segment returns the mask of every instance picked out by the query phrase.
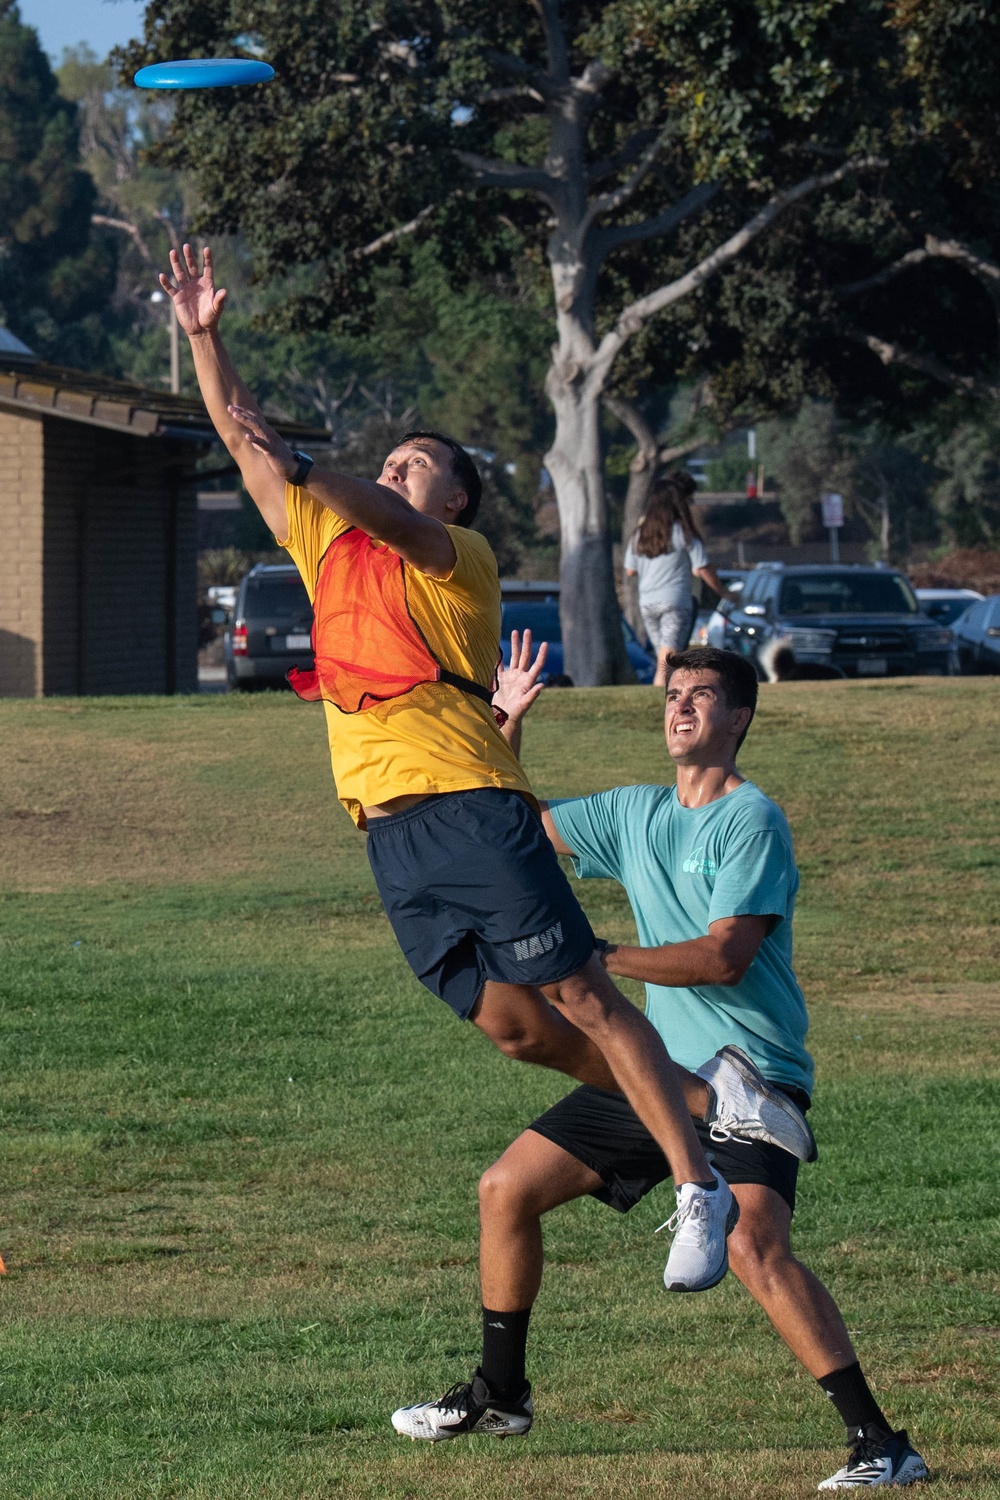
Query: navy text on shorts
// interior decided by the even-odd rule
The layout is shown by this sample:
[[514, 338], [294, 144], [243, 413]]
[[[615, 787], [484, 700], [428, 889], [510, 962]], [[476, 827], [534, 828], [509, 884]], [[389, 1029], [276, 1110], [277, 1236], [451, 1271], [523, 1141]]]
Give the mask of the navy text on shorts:
[[510, 789], [481, 788], [433, 796], [401, 813], [368, 822], [367, 851], [381, 899], [400, 946], [417, 978], [464, 1019], [469, 1015], [487, 981], [538, 986], [557, 983], [582, 968], [595, 950], [595, 938], [545, 833], [540, 817], [524, 796]]

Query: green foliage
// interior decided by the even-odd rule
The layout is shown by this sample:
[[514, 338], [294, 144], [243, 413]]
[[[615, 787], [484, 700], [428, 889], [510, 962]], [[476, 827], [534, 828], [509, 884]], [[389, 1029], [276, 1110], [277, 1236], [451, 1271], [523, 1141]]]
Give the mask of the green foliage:
[[793, 544], [820, 534], [820, 495], [827, 490], [843, 494], [846, 515], [858, 517], [872, 537], [874, 555], [887, 561], [905, 558], [914, 543], [936, 539], [937, 523], [932, 504], [933, 466], [920, 455], [918, 438], [903, 439], [876, 426], [862, 427], [845, 423], [829, 403], [805, 402], [792, 420], [763, 423], [758, 430], [761, 457], [767, 474], [777, 481], [780, 502]]
[[995, 411], [980, 422], [961, 421], [941, 442], [933, 456], [940, 476], [934, 490], [934, 499], [944, 521], [949, 539], [959, 548], [1000, 545], [1000, 415]]
[[93, 183], [80, 165], [77, 110], [58, 94], [56, 80], [34, 30], [22, 23], [14, 0], [0, 0], [0, 317], [41, 355], [58, 360], [100, 346], [101, 330], [97, 318], [106, 301], [115, 258], [110, 246], [90, 239], [90, 216], [95, 198]]

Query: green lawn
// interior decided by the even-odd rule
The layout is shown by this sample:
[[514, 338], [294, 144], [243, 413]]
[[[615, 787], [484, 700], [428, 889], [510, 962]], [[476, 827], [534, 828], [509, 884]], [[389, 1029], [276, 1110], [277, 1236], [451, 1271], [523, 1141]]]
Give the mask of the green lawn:
[[[565, 1086], [559, 1077], [508, 1063], [419, 988], [393, 945], [356, 832], [333, 798], [320, 711], [272, 694], [257, 698], [0, 702], [0, 1000], [3, 1164], [0, 1497], [123, 1497], [410, 1497], [414, 1500], [640, 1499], [757, 1500], [808, 1494], [841, 1460], [839, 1422], [733, 1278], [701, 1297], [668, 1299], [661, 1286], [666, 1189], [624, 1219], [587, 1200], [551, 1217], [547, 1281], [534, 1319], [530, 1366], [540, 1417], [527, 1441], [409, 1445], [388, 1428], [393, 1406], [435, 1395], [469, 1371], [478, 1353], [475, 1186], [480, 1170]], [[765, 688], [743, 766], [790, 814], [803, 880], [797, 931], [797, 964], [811, 1007], [819, 1080], [813, 1117], [822, 1159], [801, 1175], [796, 1246], [839, 1298], [876, 1392], [929, 1458], [941, 1496], [1000, 1494], [998, 1145], [1000, 978], [1000, 759], [995, 751], [1000, 682], [965, 679]], [[538, 791], [553, 795], [666, 777], [659, 696], [651, 689], [551, 692], [527, 725], [525, 758]], [[614, 939], [631, 933], [629, 910], [612, 885], [579, 886], [597, 930]]]

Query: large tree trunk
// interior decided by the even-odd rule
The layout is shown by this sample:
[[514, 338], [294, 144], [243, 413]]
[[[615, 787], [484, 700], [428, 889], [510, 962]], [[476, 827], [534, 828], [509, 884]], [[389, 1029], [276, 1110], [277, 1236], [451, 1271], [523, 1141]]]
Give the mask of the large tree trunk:
[[[645, 512], [647, 501], [657, 469], [658, 455], [657, 443], [652, 430], [638, 406], [633, 402], [620, 397], [605, 396], [604, 405], [630, 432], [636, 443], [636, 452], [630, 463], [628, 485], [623, 512], [621, 542], [623, 555]], [[637, 577], [625, 575], [623, 570], [621, 596], [623, 613], [640, 641], [647, 641], [647, 632], [639, 606]]]
[[558, 499], [561, 527], [561, 616], [565, 670], [576, 686], [596, 686], [635, 681], [625, 647], [612, 568], [600, 427], [600, 396], [589, 388], [586, 378], [572, 378], [579, 368], [556, 359], [549, 373], [546, 387], [556, 415], [556, 437], [545, 459]]

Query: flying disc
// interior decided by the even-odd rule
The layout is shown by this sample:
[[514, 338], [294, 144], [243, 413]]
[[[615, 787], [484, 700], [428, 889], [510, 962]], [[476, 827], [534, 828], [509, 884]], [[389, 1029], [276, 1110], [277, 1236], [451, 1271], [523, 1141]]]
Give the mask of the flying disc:
[[275, 76], [273, 67], [258, 60], [238, 58], [206, 58], [159, 63], [142, 68], [135, 74], [134, 83], [141, 88], [174, 89], [190, 89], [239, 85], [267, 82]]

